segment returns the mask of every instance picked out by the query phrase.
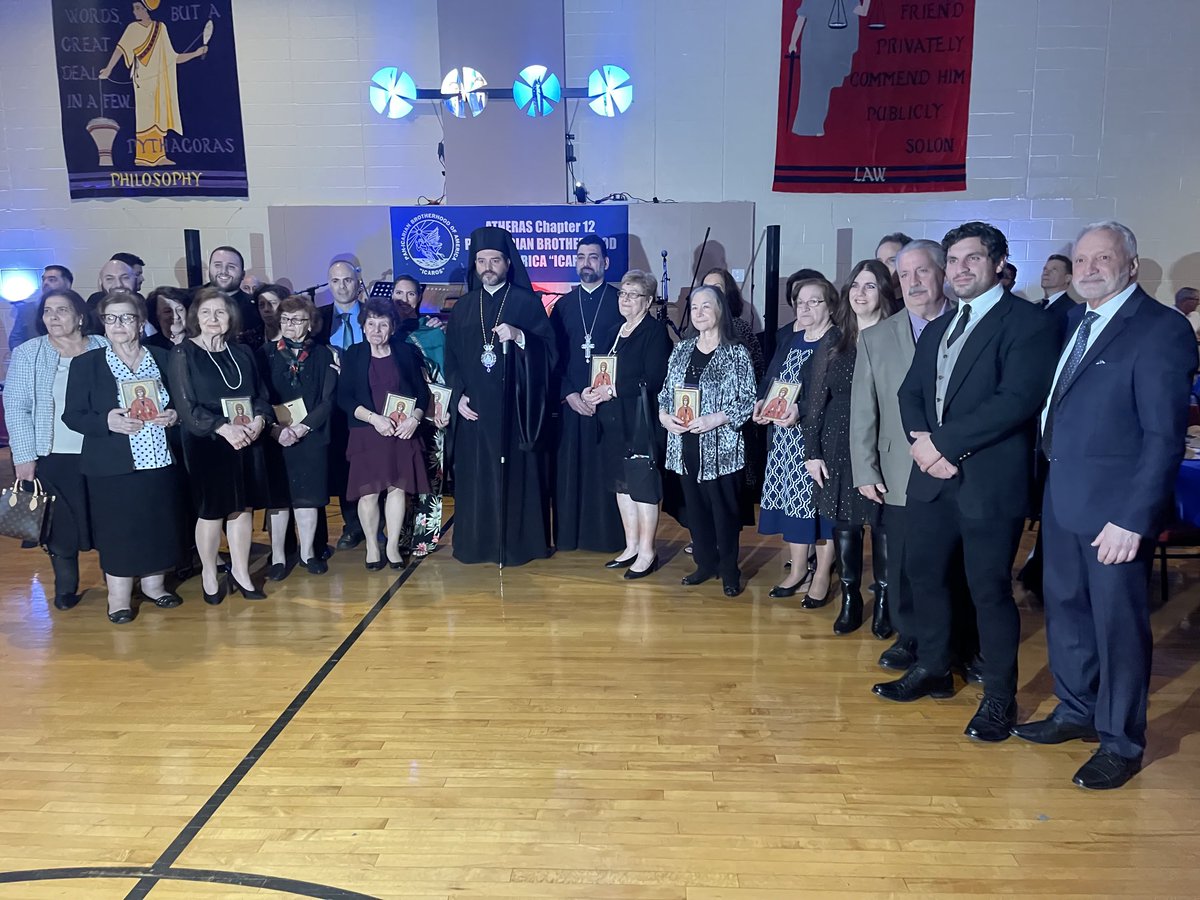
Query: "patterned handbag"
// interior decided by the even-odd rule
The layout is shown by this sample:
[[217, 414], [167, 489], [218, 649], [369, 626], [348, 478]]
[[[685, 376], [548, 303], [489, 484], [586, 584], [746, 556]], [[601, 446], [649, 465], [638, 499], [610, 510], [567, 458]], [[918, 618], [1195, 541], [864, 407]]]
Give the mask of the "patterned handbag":
[[32, 491], [24, 487], [29, 482], [15, 481], [12, 487], [0, 490], [0, 535], [23, 541], [42, 543], [44, 534], [48, 531], [54, 496], [44, 491], [39, 480], [34, 479]]

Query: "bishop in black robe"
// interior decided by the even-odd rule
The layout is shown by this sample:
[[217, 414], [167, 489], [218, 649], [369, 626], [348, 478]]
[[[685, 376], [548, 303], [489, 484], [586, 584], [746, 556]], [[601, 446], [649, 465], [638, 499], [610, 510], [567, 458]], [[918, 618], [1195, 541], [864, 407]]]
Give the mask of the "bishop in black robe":
[[[501, 228], [478, 228], [472, 235], [468, 279], [469, 292], [456, 302], [447, 327], [445, 369], [452, 395], [453, 418], [450, 455], [455, 479], [454, 525], [452, 535], [453, 557], [464, 563], [493, 562], [517, 566], [550, 554], [550, 514], [548, 464], [543, 437], [548, 417], [547, 406], [551, 372], [556, 360], [555, 338], [542, 303], [534, 293], [511, 235]], [[500, 251], [509, 264], [500, 276], [477, 261], [477, 255], [484, 250]], [[501, 341], [504, 324], [517, 331], [520, 340]], [[472, 420], [464, 414], [463, 405], [479, 418]]]
[[625, 547], [625, 539], [615, 495], [608, 487], [602, 455], [600, 418], [576, 410], [590, 408], [580, 395], [590, 384], [591, 356], [609, 354], [623, 320], [617, 304], [618, 288], [603, 281], [604, 271], [584, 270], [583, 250], [596, 251], [597, 244], [581, 242], [578, 268], [582, 283], [556, 301], [551, 317], [558, 345], [557, 393], [560, 400], [555, 469], [555, 547], [560, 550], [585, 550], [610, 553]]

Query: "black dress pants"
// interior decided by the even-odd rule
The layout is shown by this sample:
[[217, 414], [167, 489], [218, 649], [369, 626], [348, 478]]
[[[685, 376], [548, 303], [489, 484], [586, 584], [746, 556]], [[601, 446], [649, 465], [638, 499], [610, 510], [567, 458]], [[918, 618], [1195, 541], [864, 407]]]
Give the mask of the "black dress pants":
[[738, 564], [740, 531], [742, 527], [740, 493], [745, 478], [740, 471], [697, 483], [695, 474], [685, 474], [680, 476], [693, 546], [693, 557], [698, 571], [707, 574], [718, 574], [727, 583], [736, 583], [741, 579]]
[[[905, 506], [884, 504], [881, 521], [888, 540], [888, 556], [887, 573], [891, 603], [890, 615], [893, 626], [902, 637], [916, 639], [918, 629], [912, 584], [908, 574], [906, 548], [908, 541], [921, 538], [910, 534], [909, 515]], [[961, 551], [956, 553], [949, 570], [949, 577], [952, 600], [951, 623], [951, 648], [952, 664], [967, 664], [979, 654], [979, 639], [974, 606], [971, 601]]]
[[1152, 649], [1148, 588], [1155, 543], [1143, 539], [1137, 557], [1129, 563], [1102, 565], [1092, 544], [1096, 534], [1076, 534], [1060, 524], [1051, 502], [1052, 490], [1046, 489], [1042, 520], [1046, 557], [1050, 562], [1044, 574], [1046, 628], [1049, 662], [1059, 703], [1052, 715], [1063, 722], [1094, 726], [1099, 735], [1101, 748], [1125, 757], [1140, 757], [1145, 750]]
[[956, 557], [961, 553], [970, 595], [976, 614], [982, 656], [985, 694], [1006, 700], [1014, 698], [1017, 685], [1017, 655], [1020, 639], [1020, 621], [1012, 590], [1012, 568], [1024, 522], [1024, 518], [974, 518], [962, 515], [957, 504], [959, 485], [952, 480], [932, 502], [909, 499], [905, 563], [912, 586], [915, 634], [918, 644], [918, 664], [935, 674], [947, 671], [954, 660], [954, 590]]

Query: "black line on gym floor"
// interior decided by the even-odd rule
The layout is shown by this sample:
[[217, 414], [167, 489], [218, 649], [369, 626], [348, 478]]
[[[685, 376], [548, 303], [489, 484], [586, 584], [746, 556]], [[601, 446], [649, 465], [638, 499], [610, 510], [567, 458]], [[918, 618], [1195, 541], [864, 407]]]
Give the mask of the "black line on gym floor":
[[[426, 557], [421, 557], [412, 562], [333, 652], [317, 672], [302, 689], [237, 766], [196, 813], [157, 860], [151, 865], [150, 870], [126, 896], [125, 900], [143, 900], [208, 822], [222, 804], [245, 777], [385, 607]], [[452, 515], [443, 526], [443, 535], [450, 531], [453, 520]]]
[[172, 868], [152, 873], [151, 867], [142, 866], [99, 866], [95, 867], [73, 867], [19, 871], [0, 873], [0, 884], [75, 880], [144, 878], [156, 883], [161, 880], [231, 885], [278, 892], [321, 900], [379, 900], [374, 896], [322, 884], [275, 876], [217, 870]]

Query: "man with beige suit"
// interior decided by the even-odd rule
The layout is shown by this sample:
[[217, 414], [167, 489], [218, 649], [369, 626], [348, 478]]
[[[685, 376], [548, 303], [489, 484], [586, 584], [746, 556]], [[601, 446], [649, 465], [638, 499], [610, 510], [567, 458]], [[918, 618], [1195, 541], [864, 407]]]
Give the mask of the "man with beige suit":
[[899, 637], [878, 661], [883, 668], [905, 670], [913, 664], [916, 644], [911, 625], [912, 607], [911, 588], [903, 574], [906, 490], [913, 465], [909, 441], [902, 423], [897, 393], [913, 361], [916, 343], [925, 325], [956, 307], [944, 294], [945, 252], [937, 241], [917, 240], [906, 244], [896, 256], [896, 267], [906, 311], [888, 317], [879, 324], [861, 332], [853, 380], [850, 430], [852, 470], [855, 484], [866, 498], [882, 505], [882, 523], [889, 537], [887, 585], [880, 584], [880, 596]]

